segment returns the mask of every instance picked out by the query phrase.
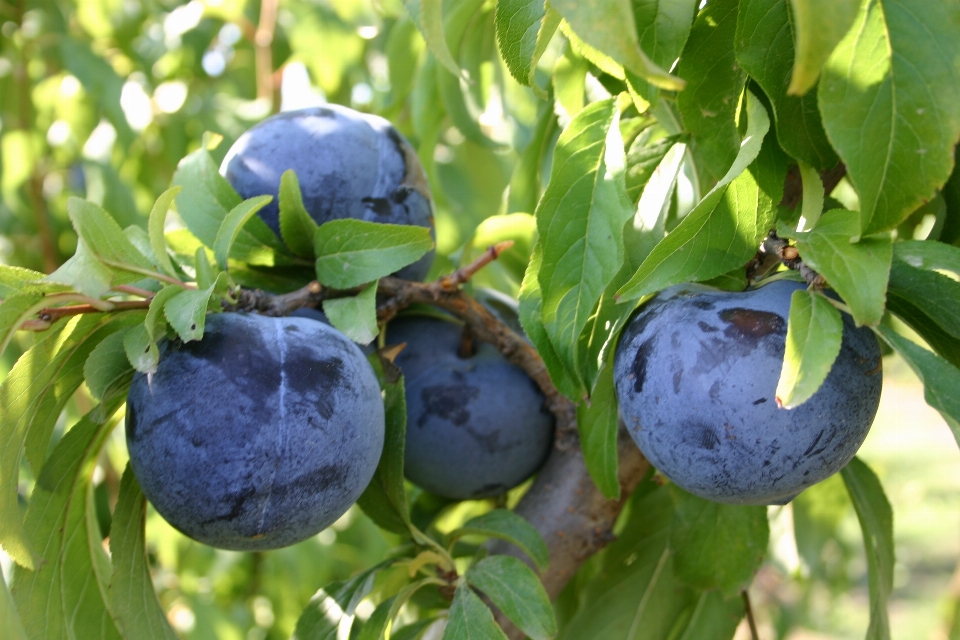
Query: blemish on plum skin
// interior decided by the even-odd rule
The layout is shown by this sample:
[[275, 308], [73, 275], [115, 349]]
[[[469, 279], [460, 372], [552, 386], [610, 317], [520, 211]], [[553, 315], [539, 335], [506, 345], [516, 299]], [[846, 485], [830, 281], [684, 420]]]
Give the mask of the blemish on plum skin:
[[645, 380], [647, 364], [652, 348], [652, 337], [640, 345], [634, 360], [632, 371], [635, 377], [634, 384], [634, 391], [641, 394]]
[[762, 404], [768, 401], [767, 400], [766, 398], [761, 398], [757, 400], [756, 400], [752, 403], [754, 406]]
[[719, 312], [718, 317], [728, 325], [723, 335], [733, 339], [744, 339], [754, 343], [765, 337], [786, 332], [786, 323], [782, 316], [771, 312], [740, 308], [730, 308]]

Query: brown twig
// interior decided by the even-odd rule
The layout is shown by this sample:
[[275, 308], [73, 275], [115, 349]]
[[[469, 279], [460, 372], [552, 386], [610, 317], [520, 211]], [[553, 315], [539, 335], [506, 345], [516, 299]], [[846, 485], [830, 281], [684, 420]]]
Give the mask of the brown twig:
[[798, 271], [812, 289], [821, 289], [826, 285], [826, 281], [820, 274], [803, 262], [797, 249], [786, 240], [779, 238], [775, 231], [770, 231], [761, 248], [759, 255], [765, 256], [761, 262], [767, 262], [766, 256], [771, 256], [788, 268]]
[[[111, 309], [98, 308], [94, 305], [90, 304], [75, 305], [60, 307], [45, 308], [38, 313], [38, 319], [42, 322], [52, 323], [64, 317], [89, 313], [97, 313], [118, 312], [139, 309], [145, 309], [149, 308], [150, 300], [137, 300], [133, 301], [121, 301], [111, 302]], [[26, 322], [22, 328], [27, 328]]]
[[750, 599], [747, 590], [742, 591], [742, 593], [745, 609], [745, 615], [750, 629], [752, 640], [759, 640], [759, 635], [754, 617]]
[[151, 298], [156, 294], [154, 292], [130, 285], [119, 285], [112, 287], [112, 290], [122, 293], [126, 293], [144, 298]]
[[241, 289], [235, 294], [237, 302], [226, 307], [226, 310], [255, 312], [265, 315], [274, 317], [285, 316], [300, 308], [307, 307], [315, 307], [325, 299], [336, 297], [342, 297], [351, 293], [338, 290], [326, 288], [316, 281], [312, 281], [307, 285], [295, 291], [285, 294], [273, 294], [257, 289]]

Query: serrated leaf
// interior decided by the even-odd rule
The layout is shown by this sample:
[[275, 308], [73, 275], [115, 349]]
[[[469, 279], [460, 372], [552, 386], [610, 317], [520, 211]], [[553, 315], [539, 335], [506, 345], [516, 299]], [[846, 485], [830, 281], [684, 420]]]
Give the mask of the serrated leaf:
[[860, 201], [860, 227], [864, 236], [895, 227], [947, 181], [953, 166], [952, 142], [960, 138], [960, 68], [954, 63], [960, 56], [960, 6], [952, 0], [870, 0], [863, 3], [854, 24], [825, 64], [819, 86], [819, 104], [827, 135], [847, 167], [847, 175], [856, 188]]
[[747, 263], [775, 221], [778, 202], [782, 197], [786, 163], [774, 140], [763, 143], [769, 127], [769, 119], [761, 102], [748, 91], [747, 96], [748, 126], [739, 154], [727, 173], [666, 238], [655, 247], [634, 275], [616, 294], [622, 300], [633, 300], [680, 282], [706, 280], [716, 277]]
[[891, 507], [875, 474], [856, 456], [841, 472], [863, 532], [867, 562], [870, 597], [870, 623], [865, 637], [869, 640], [890, 640], [890, 627], [887, 606], [893, 587], [894, 559], [893, 515]]
[[113, 285], [115, 275], [115, 271], [101, 262], [93, 253], [84, 240], [80, 238], [74, 255], [43, 280], [47, 282], [68, 285], [78, 292], [94, 298], [99, 298], [105, 295]]
[[84, 367], [84, 377], [93, 398], [101, 401], [111, 398], [120, 389], [125, 389], [131, 380], [134, 372], [128, 359], [125, 350], [124, 341], [129, 329], [123, 329], [108, 336], [97, 345], [87, 358]]
[[561, 18], [557, 12], [548, 10], [543, 0], [504, 0], [497, 3], [495, 17], [497, 40], [501, 55], [511, 74], [519, 83], [526, 85], [533, 85], [533, 74], [540, 58], [543, 54], [549, 41], [559, 24]]
[[12, 265], [0, 264], [0, 301], [17, 294], [33, 294], [54, 293], [67, 290], [67, 287], [45, 280], [46, 277], [44, 273]]
[[159, 359], [159, 351], [151, 334], [143, 324], [138, 324], [127, 331], [123, 338], [123, 345], [124, 351], [131, 366], [137, 371], [144, 373], [150, 373], [156, 370]]
[[[113, 423], [98, 424], [87, 417], [81, 420], [61, 439], [39, 477], [26, 513], [24, 528], [43, 560], [36, 571], [15, 567], [11, 591], [29, 637], [39, 639], [68, 637], [119, 640], [119, 635], [106, 606], [106, 586], [98, 583], [94, 553], [103, 553], [99, 531], [90, 531], [85, 513], [92, 504], [87, 500], [95, 457], [112, 429]], [[112, 415], [123, 401], [116, 399], [102, 413]]]
[[166, 324], [166, 320], [162, 310], [168, 300], [184, 290], [183, 288], [177, 285], [168, 285], [156, 293], [151, 300], [144, 322], [144, 326], [148, 334], [153, 340], [157, 340], [163, 336], [162, 332]]
[[[680, 55], [690, 33], [698, 3], [684, 0], [632, 0], [635, 23], [641, 49], [648, 54], [651, 60], [662, 68], [669, 69]], [[657, 88], [628, 73], [627, 78], [630, 86], [649, 102], [654, 102], [658, 92]]]
[[[207, 149], [203, 147], [181, 159], [173, 178], [173, 184], [182, 188], [175, 198], [179, 214], [190, 231], [206, 246], [213, 248], [223, 220], [232, 209], [241, 203], [241, 198], [220, 174]], [[252, 218], [246, 228], [239, 232], [234, 245], [233, 254], [237, 259], [253, 264], [274, 264], [274, 251], [283, 249], [279, 240], [260, 218]]]
[[442, 0], [403, 0], [404, 5], [407, 9], [410, 16], [421, 32], [430, 50], [439, 62], [453, 74], [458, 77], [462, 72], [459, 65], [451, 53], [444, 30], [442, 11], [443, 4]]
[[37, 293], [17, 294], [0, 301], [0, 355], [4, 352], [17, 331], [24, 322], [46, 306], [45, 295]]
[[504, 555], [490, 556], [471, 566], [465, 574], [467, 582], [485, 594], [495, 606], [503, 612], [521, 631], [534, 640], [545, 640], [557, 634], [557, 627], [550, 601], [540, 581], [534, 572], [523, 562], [513, 557]]
[[298, 179], [293, 169], [289, 169], [282, 174], [279, 191], [279, 224], [282, 239], [289, 249], [296, 255], [306, 258], [314, 258], [312, 238], [314, 238], [318, 225], [306, 210], [302, 199], [302, 195]]
[[378, 572], [393, 563], [393, 560], [387, 560], [372, 567], [347, 580], [333, 583], [321, 589], [311, 598], [298, 620], [291, 640], [337, 640], [341, 637], [349, 637], [338, 635], [338, 629], [343, 627], [345, 634], [349, 634], [356, 608], [360, 601], [370, 593]]
[[677, 95], [676, 104], [685, 127], [691, 136], [690, 143], [701, 183], [700, 190], [706, 193], [723, 176], [738, 157], [741, 141], [736, 122], [736, 115], [747, 76], [737, 63], [734, 50], [737, 19], [738, 0], [712, 0], [698, 14], [676, 68], [676, 73], [689, 82], [689, 87]]
[[850, 308], [857, 325], [874, 325], [880, 321], [885, 307], [886, 292], [892, 258], [892, 243], [889, 238], [864, 238], [854, 244], [850, 239], [858, 235], [859, 223], [856, 212], [834, 209], [823, 214], [814, 229], [807, 233], [797, 234], [796, 245], [804, 261], [824, 277], [833, 289], [837, 291]]
[[473, 518], [457, 529], [448, 534], [449, 540], [454, 540], [465, 535], [479, 535], [491, 537], [506, 541], [516, 546], [527, 554], [540, 569], [545, 569], [549, 561], [549, 551], [539, 532], [528, 521], [511, 511], [503, 509], [495, 509], [485, 514]]
[[124, 234], [120, 227], [108, 213], [94, 203], [72, 196], [67, 203], [67, 208], [70, 219], [79, 237], [83, 239], [89, 249], [106, 265], [113, 268], [128, 270], [132, 268], [147, 272], [152, 271], [154, 265], [130, 241]]
[[233, 246], [240, 232], [256, 213], [273, 199], [271, 195], [255, 197], [244, 201], [235, 207], [225, 216], [215, 239], [213, 247], [217, 263], [220, 268], [225, 270]]
[[176, 640], [177, 636], [171, 627], [155, 593], [148, 566], [144, 533], [146, 514], [146, 500], [128, 463], [121, 479], [119, 495], [111, 527], [110, 546], [113, 563], [113, 572], [110, 583], [110, 607], [124, 638], [150, 640]]
[[164, 236], [164, 227], [168, 211], [172, 208], [175, 196], [181, 191], [181, 187], [175, 186], [162, 193], [155, 203], [148, 218], [148, 234], [153, 253], [164, 273], [173, 276], [177, 275], [167, 252], [167, 246]]
[[924, 384], [924, 397], [927, 403], [941, 414], [953, 433], [959, 445], [960, 443], [960, 396], [955, 392], [960, 386], [960, 369], [901, 336], [885, 325], [879, 325], [876, 330], [887, 343], [898, 352]]
[[821, 170], [835, 166], [839, 159], [827, 140], [818, 111], [816, 90], [810, 91], [801, 97], [788, 94], [789, 74], [794, 65], [794, 27], [787, 0], [746, 0], [740, 3], [736, 36], [736, 61], [762, 88], [771, 101], [778, 141], [782, 148], [793, 157]]
[[747, 587], [762, 563], [767, 549], [769, 530], [765, 507], [719, 504], [691, 494], [672, 484], [670, 490], [676, 506], [676, 513], [671, 527], [669, 545], [674, 555], [674, 571], [679, 579], [696, 588], [705, 590], [718, 588], [728, 596], [737, 594]]
[[379, 329], [377, 321], [376, 304], [377, 281], [374, 281], [357, 295], [340, 298], [328, 299], [323, 301], [323, 310], [332, 325], [353, 341], [366, 346], [379, 335]]
[[819, 291], [799, 290], [792, 294], [787, 331], [784, 361], [776, 392], [777, 404], [786, 409], [791, 409], [801, 404], [814, 395], [823, 383], [840, 351], [843, 332], [843, 323], [839, 312]]
[[600, 0], [589, 3], [582, 3], [575, 0], [553, 0], [549, 2], [567, 22], [575, 33], [589, 45], [607, 55], [624, 68], [660, 88], [679, 91], [684, 89], [686, 82], [680, 75], [674, 76], [653, 62], [641, 48], [636, 30], [636, 24], [630, 0]]
[[821, 69], [837, 45], [852, 26], [861, 4], [860, 0], [790, 0], [795, 31], [795, 59], [788, 89], [789, 95], [803, 95], [814, 86], [819, 77]]
[[449, 612], [447, 625], [442, 640], [506, 640], [507, 637], [496, 623], [490, 610], [476, 594], [464, 582], [457, 587]]
[[379, 526], [386, 530], [406, 536], [410, 536], [410, 516], [404, 485], [403, 471], [406, 427], [406, 407], [403, 376], [398, 374], [396, 380], [391, 381], [386, 378], [379, 355], [375, 353], [369, 357], [384, 393], [385, 433], [382, 455], [371, 482], [357, 501], [358, 506]]
[[214, 287], [212, 285], [205, 289], [185, 289], [171, 296], [163, 306], [163, 313], [170, 325], [184, 342], [200, 339], [203, 334], [208, 303]]
[[543, 322], [554, 348], [566, 368], [576, 372], [578, 366], [577, 339], [605, 288], [620, 269], [624, 259], [621, 230], [633, 213], [624, 182], [625, 156], [619, 130], [619, 112], [613, 99], [596, 102], [584, 108], [561, 135], [556, 145], [551, 180], [536, 210], [537, 225], [542, 241], [543, 253], [538, 278], [541, 290]]
[[542, 295], [537, 277], [541, 263], [542, 251], [542, 243], [536, 242], [530, 261], [521, 286], [519, 297], [519, 317], [524, 331], [543, 360], [552, 381], [559, 391], [571, 399], [578, 399], [587, 394], [582, 384], [566, 368], [554, 349], [544, 326], [542, 318]]
[[316, 270], [318, 279], [323, 285], [341, 289], [347, 289], [379, 279], [415, 262], [434, 246], [428, 229], [410, 225], [383, 224], [351, 219], [339, 219], [327, 222], [319, 227], [314, 238], [314, 245], [317, 257]]
[[936, 323], [942, 329], [955, 338], [960, 338], [960, 283], [940, 273], [912, 267], [902, 260], [894, 259], [892, 262], [887, 294], [888, 298], [895, 296], [902, 298], [917, 308]]
[[577, 409], [577, 419], [584, 459], [588, 471], [595, 484], [608, 499], [620, 499], [620, 484], [618, 478], [618, 406], [614, 391], [613, 376], [613, 367], [608, 363], [601, 371], [589, 403], [581, 403]]

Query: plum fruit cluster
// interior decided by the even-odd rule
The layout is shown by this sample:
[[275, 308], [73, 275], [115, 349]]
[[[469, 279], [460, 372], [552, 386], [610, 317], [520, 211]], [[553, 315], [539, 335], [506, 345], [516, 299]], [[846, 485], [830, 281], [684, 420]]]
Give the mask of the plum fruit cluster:
[[[337, 105], [330, 105], [280, 113], [257, 124], [238, 138], [223, 160], [221, 172], [243, 199], [272, 194], [274, 200], [258, 213], [275, 232], [279, 233], [278, 193], [282, 174], [292, 168], [298, 176], [305, 208], [318, 225], [342, 217], [381, 223], [416, 225], [434, 229], [431, 193], [424, 170], [413, 148], [387, 120]], [[397, 276], [411, 280], [422, 280], [430, 269], [434, 254], [432, 250], [417, 262], [401, 270]]]
[[666, 290], [635, 313], [619, 339], [615, 357], [616, 391], [622, 418], [644, 455], [671, 480], [690, 492], [715, 501], [739, 504], [785, 504], [806, 488], [840, 470], [853, 457], [864, 440], [877, 411], [881, 389], [881, 354], [877, 339], [868, 328], [857, 328], [845, 313], [840, 353], [820, 390], [806, 402], [791, 410], [778, 409], [775, 393], [782, 365], [791, 295], [804, 284], [779, 280], [748, 292], [727, 293], [696, 285], [681, 285]]
[[[405, 473], [410, 481], [428, 491], [452, 499], [473, 499], [501, 494], [526, 480], [542, 465], [553, 444], [554, 418], [544, 406], [544, 396], [532, 380], [519, 368], [511, 364], [490, 344], [475, 344], [475, 353], [463, 339], [462, 326], [455, 321], [425, 316], [410, 315], [395, 319], [387, 326], [387, 344], [407, 344], [394, 361], [404, 373], [407, 409]], [[468, 353], [462, 353], [462, 346], [468, 346]]]
[[132, 468], [147, 498], [167, 521], [188, 536], [212, 546], [236, 550], [265, 550], [290, 545], [316, 534], [340, 517], [358, 498], [372, 478], [380, 457], [384, 438], [384, 411], [378, 382], [368, 362], [356, 345], [329, 325], [306, 318], [276, 318], [240, 313], [209, 315], [201, 341], [161, 340], [159, 365], [154, 373], [135, 375], [127, 400], [126, 433]]

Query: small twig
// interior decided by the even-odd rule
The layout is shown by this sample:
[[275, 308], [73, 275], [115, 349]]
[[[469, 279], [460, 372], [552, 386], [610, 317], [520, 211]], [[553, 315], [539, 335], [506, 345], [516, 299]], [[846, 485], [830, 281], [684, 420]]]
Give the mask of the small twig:
[[752, 640], [759, 640], [759, 635], [754, 617], [750, 599], [747, 590], [743, 590], [742, 595], [744, 602], [746, 619], [747, 619], [751, 634]]
[[112, 287], [112, 290], [122, 293], [126, 293], [144, 298], [151, 298], [156, 294], [154, 292], [130, 285], [119, 285]]
[[[150, 300], [137, 300], [133, 301], [119, 301], [110, 303], [110, 308], [100, 308], [96, 305], [90, 304], [85, 304], [60, 307], [44, 308], [38, 314], [38, 321], [28, 321], [20, 327], [24, 329], [30, 329], [34, 324], [41, 328], [31, 330], [42, 330], [48, 328], [54, 322], [60, 318], [88, 313], [99, 313], [116, 312], [149, 308]], [[39, 323], [46, 323], [46, 326], [40, 327]]]
[[[786, 240], [779, 238], [775, 231], [770, 231], [761, 248], [760, 255], [772, 256], [789, 269], [798, 271], [807, 283], [811, 289], [822, 289], [827, 284], [825, 279], [800, 258], [798, 250]], [[760, 263], [767, 262], [766, 257]]]
[[236, 294], [236, 303], [228, 306], [226, 310], [255, 312], [273, 317], [286, 316], [299, 308], [308, 307], [314, 308], [325, 299], [349, 295], [350, 292], [326, 288], [315, 280], [300, 289], [286, 294], [277, 295], [257, 289], [240, 289]]
[[469, 264], [456, 270], [454, 273], [439, 279], [440, 286], [446, 289], [454, 289], [467, 282], [481, 269], [498, 258], [501, 253], [511, 248], [514, 244], [514, 240], [506, 240], [495, 245], [489, 246], [487, 250], [479, 257]]

